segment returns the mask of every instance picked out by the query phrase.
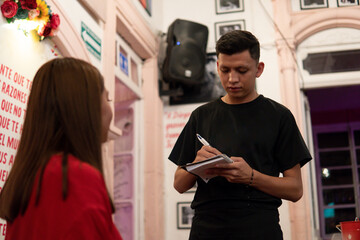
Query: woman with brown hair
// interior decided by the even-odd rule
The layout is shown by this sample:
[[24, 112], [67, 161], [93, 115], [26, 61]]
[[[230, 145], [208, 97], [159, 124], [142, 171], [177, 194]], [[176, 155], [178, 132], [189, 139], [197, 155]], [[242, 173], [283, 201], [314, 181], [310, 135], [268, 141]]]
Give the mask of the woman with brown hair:
[[72, 58], [58, 58], [45, 63], [37, 72], [34, 78], [29, 100], [21, 139], [12, 169], [0, 195], [0, 217], [8, 221], [6, 239], [10, 240], [23, 239], [117, 239], [121, 237], [112, 221], [113, 205], [106, 188], [103, 176], [101, 144], [106, 141], [112, 114], [108, 100], [108, 93], [104, 86], [103, 78], [97, 69], [85, 61]]

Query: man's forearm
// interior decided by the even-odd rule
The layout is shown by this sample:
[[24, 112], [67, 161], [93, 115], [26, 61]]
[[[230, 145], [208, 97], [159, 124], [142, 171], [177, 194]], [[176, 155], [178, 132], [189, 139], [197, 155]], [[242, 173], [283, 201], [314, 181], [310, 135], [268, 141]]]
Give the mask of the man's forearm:
[[254, 170], [254, 177], [253, 181], [252, 186], [264, 192], [276, 197], [283, 199], [289, 200], [295, 202], [301, 198], [303, 194], [303, 190], [301, 176], [300, 166], [298, 165], [293, 168], [284, 172], [284, 176], [279, 178], [280, 177], [274, 177], [262, 174], [259, 172]]
[[185, 192], [194, 186], [195, 183], [197, 178], [196, 176], [188, 172], [180, 167], [178, 167], [175, 173], [174, 182], [174, 187], [179, 193], [183, 193]]

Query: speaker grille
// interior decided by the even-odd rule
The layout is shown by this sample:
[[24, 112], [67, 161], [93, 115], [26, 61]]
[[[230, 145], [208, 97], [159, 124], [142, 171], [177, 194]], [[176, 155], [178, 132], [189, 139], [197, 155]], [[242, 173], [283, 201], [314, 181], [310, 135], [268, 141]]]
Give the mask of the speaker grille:
[[185, 20], [177, 19], [169, 26], [167, 40], [167, 48], [166, 55], [163, 66], [163, 79], [167, 82], [176, 82], [187, 85], [197, 85], [202, 83], [204, 78], [206, 55], [206, 49], [208, 34], [208, 28], [203, 25]]

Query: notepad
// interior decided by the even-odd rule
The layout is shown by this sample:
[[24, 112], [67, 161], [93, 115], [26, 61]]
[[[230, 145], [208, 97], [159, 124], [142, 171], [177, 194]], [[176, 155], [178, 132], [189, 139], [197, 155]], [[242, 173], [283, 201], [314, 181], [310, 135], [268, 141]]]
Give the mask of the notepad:
[[216, 164], [223, 163], [231, 163], [234, 161], [228, 157], [228, 156], [224, 154], [220, 154], [215, 156], [196, 163], [191, 163], [181, 166], [184, 169], [189, 172], [198, 176], [203, 179], [206, 183], [212, 178], [216, 176], [217, 175], [214, 175], [206, 174], [204, 170], [215, 167]]

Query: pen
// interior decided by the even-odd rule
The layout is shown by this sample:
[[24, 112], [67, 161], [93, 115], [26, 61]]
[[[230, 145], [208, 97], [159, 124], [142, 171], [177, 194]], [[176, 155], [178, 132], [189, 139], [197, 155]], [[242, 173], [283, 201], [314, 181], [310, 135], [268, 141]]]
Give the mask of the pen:
[[196, 134], [197, 137], [200, 142], [205, 146], [210, 146], [210, 144], [203, 138], [198, 134]]

